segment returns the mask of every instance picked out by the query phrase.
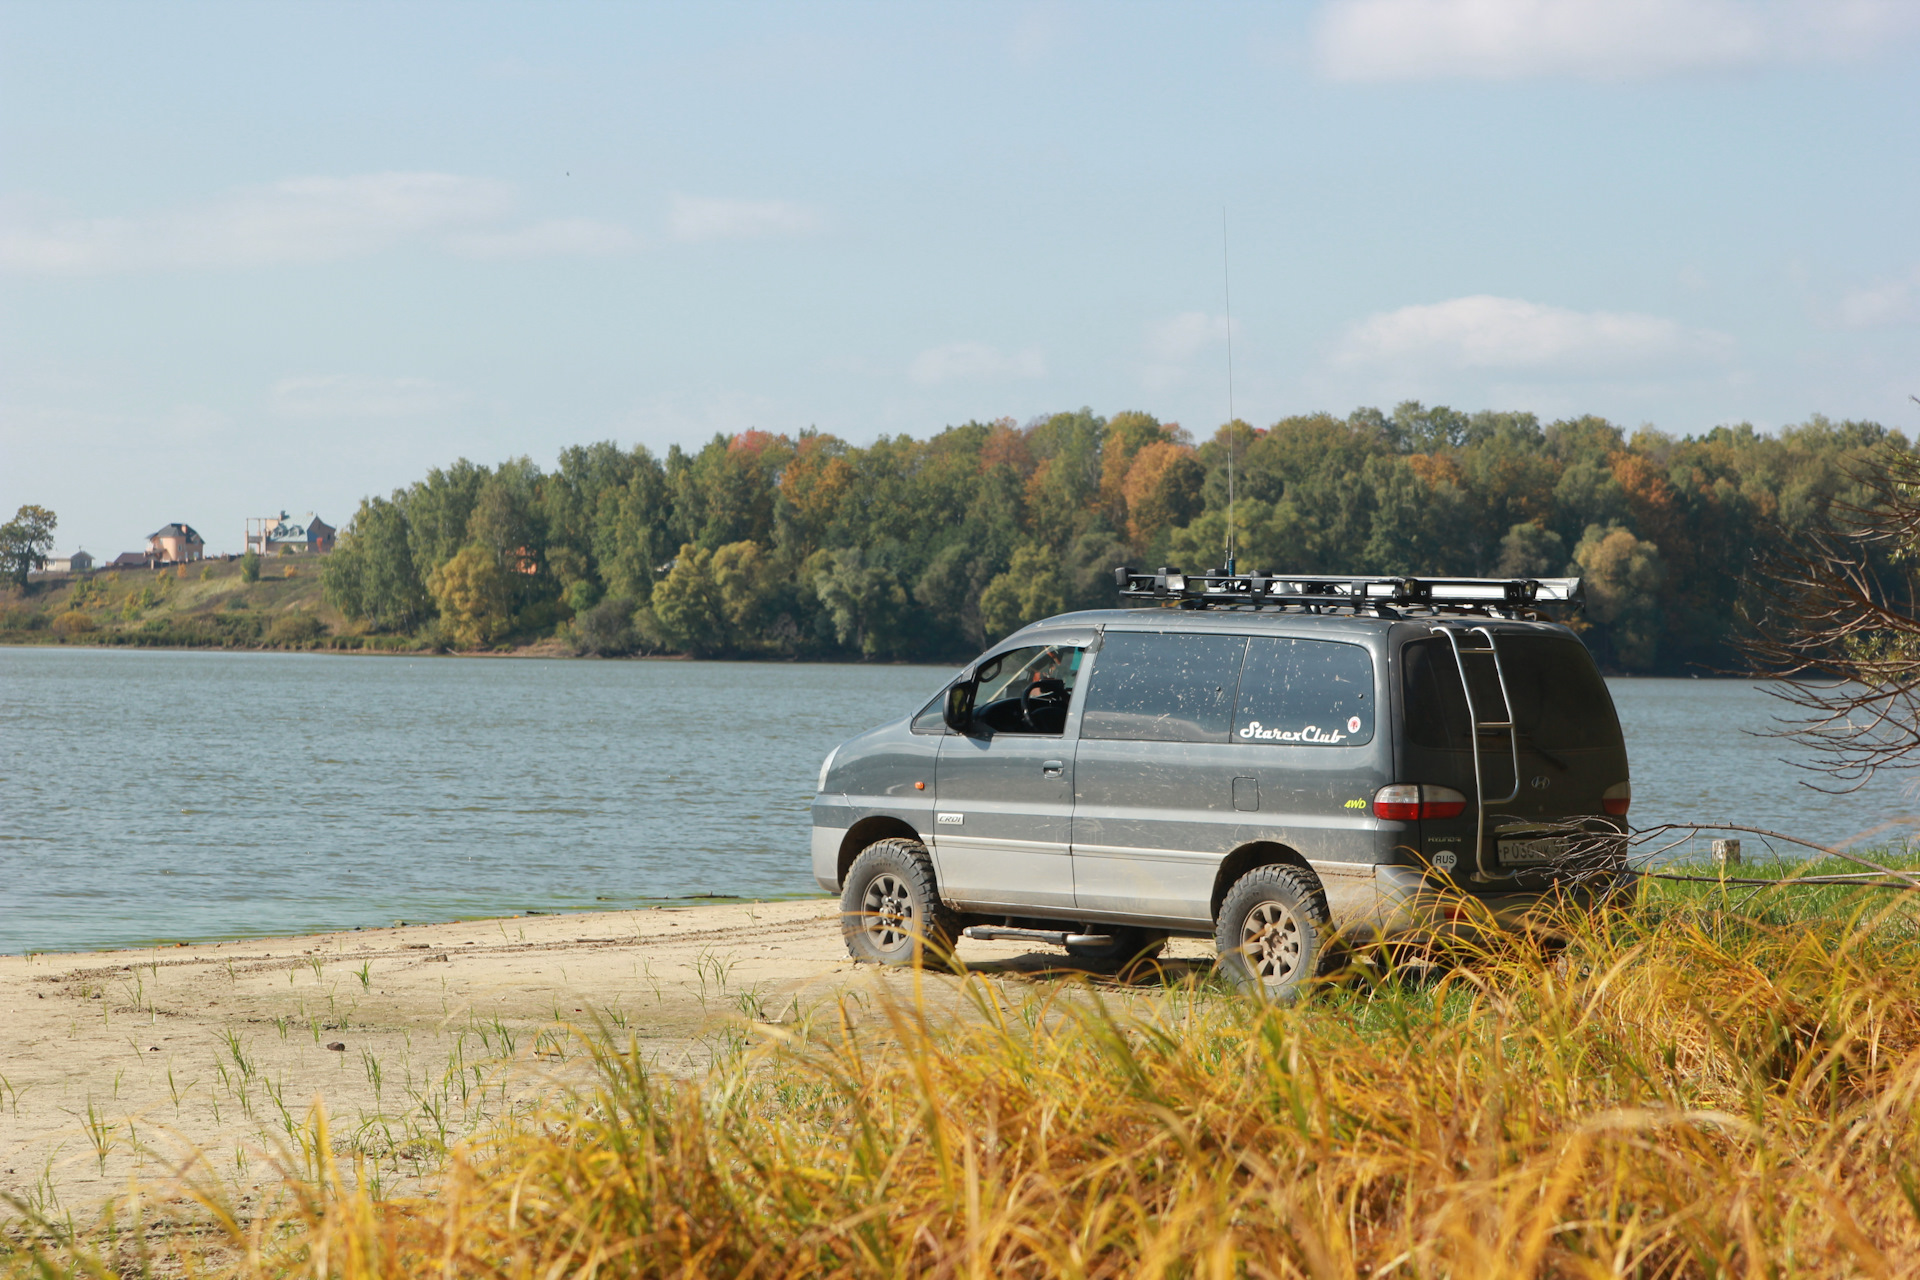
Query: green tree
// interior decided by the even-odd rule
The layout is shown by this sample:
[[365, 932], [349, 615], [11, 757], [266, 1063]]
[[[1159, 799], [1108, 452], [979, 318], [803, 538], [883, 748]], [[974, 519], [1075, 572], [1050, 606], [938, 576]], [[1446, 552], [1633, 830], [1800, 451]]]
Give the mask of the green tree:
[[1008, 570], [990, 583], [981, 597], [981, 609], [988, 638], [996, 640], [1034, 621], [1069, 608], [1071, 587], [1055, 556], [1041, 545], [1029, 543], [1017, 551]]
[[859, 548], [820, 553], [820, 563], [812, 576], [812, 585], [840, 644], [868, 656], [896, 655], [907, 649], [908, 596], [891, 567], [873, 561]]
[[481, 487], [492, 476], [492, 470], [462, 458], [446, 469], [432, 468], [425, 479], [414, 484], [399, 501], [407, 516], [410, 542], [418, 578], [424, 583], [432, 572], [456, 554], [468, 542], [470, 518]]
[[321, 570], [324, 596], [349, 619], [365, 619], [375, 631], [410, 631], [431, 617], [433, 603], [417, 575], [407, 517], [398, 502], [375, 498], [365, 499]]
[[665, 639], [672, 647], [700, 655], [719, 653], [726, 645], [729, 630], [724, 599], [712, 571], [713, 553], [684, 543], [669, 573], [654, 589], [651, 608]]
[[1448, 470], [1421, 466], [1406, 456], [1378, 455], [1367, 460], [1365, 474], [1374, 496], [1369, 532], [1357, 571], [1410, 575], [1462, 574], [1473, 568], [1462, 559], [1470, 499]]
[[675, 448], [670, 451], [667, 471], [673, 499], [674, 525], [680, 538], [710, 550], [734, 541], [751, 540], [767, 543], [773, 536], [776, 491], [774, 482], [783, 463], [793, 454], [792, 445], [785, 438], [754, 429], [729, 437], [718, 435], [691, 458]]
[[597, 562], [597, 527], [601, 499], [629, 483], [644, 451], [626, 452], [609, 440], [585, 446], [574, 446], [561, 450], [557, 470], [543, 478], [538, 487], [541, 512], [546, 531], [546, 556], [560, 580], [563, 592], [570, 592], [578, 581], [600, 578]]
[[53, 533], [58, 520], [51, 510], [41, 506], [28, 504], [19, 507], [13, 519], [0, 527], [0, 572], [22, 590], [27, 586], [29, 573], [44, 568], [53, 544]]
[[260, 575], [261, 558], [257, 552], [250, 550], [242, 555], [240, 561], [242, 582], [250, 584], [258, 582]]
[[426, 586], [454, 643], [461, 648], [477, 648], [491, 644], [506, 633], [512, 618], [513, 588], [508, 573], [489, 550], [468, 545], [431, 573]]
[[664, 469], [643, 447], [633, 452], [631, 472], [623, 483], [601, 490], [595, 500], [592, 548], [597, 571], [607, 593], [645, 603], [650, 599], [656, 576], [656, 566], [668, 559], [672, 545], [668, 531], [672, 514]]
[[634, 626], [634, 604], [630, 599], [613, 598], [601, 602], [575, 617], [571, 626], [570, 635], [576, 655], [619, 656], [631, 653], [639, 646]]
[[713, 553], [710, 568], [726, 625], [728, 639], [733, 648], [744, 648], [763, 638], [767, 630], [774, 601], [773, 563], [767, 549], [749, 539], [721, 546]]
[[1657, 656], [1660, 628], [1659, 589], [1666, 576], [1657, 545], [1642, 540], [1619, 525], [1590, 526], [1573, 554], [1585, 580], [1588, 617], [1596, 624], [1610, 656], [1621, 666], [1633, 670], [1651, 669]]
[[1501, 577], [1527, 577], [1534, 578], [1560, 576], [1567, 567], [1568, 559], [1564, 542], [1558, 534], [1535, 522], [1523, 522], [1512, 526], [1501, 542], [1501, 556], [1496, 572]]

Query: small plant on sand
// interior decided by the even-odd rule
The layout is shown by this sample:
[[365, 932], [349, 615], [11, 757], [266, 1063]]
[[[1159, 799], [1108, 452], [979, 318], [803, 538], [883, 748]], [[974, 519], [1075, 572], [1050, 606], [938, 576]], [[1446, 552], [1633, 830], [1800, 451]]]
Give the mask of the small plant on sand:
[[96, 1155], [97, 1167], [103, 1174], [107, 1159], [114, 1145], [114, 1124], [107, 1119], [106, 1114], [89, 1098], [86, 1105], [83, 1127]]
[[243, 1081], [252, 1079], [257, 1068], [257, 1063], [237, 1030], [230, 1028], [223, 1031], [223, 1040], [229, 1054]]

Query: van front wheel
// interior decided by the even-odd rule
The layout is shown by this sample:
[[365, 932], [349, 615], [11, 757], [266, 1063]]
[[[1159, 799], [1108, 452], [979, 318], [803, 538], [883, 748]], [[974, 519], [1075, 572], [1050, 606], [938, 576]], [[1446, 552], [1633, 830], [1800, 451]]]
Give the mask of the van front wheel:
[[928, 953], [943, 959], [951, 953], [957, 928], [953, 914], [940, 901], [931, 860], [920, 842], [889, 838], [866, 847], [850, 867], [841, 899], [842, 929], [850, 953], [856, 961], [898, 965], [920, 962]]
[[1276, 1000], [1294, 999], [1304, 982], [1322, 970], [1331, 932], [1331, 918], [1323, 892], [1306, 872], [1287, 865], [1268, 865], [1253, 869], [1236, 881], [1224, 899], [1216, 923], [1216, 946], [1222, 967], [1237, 987]]

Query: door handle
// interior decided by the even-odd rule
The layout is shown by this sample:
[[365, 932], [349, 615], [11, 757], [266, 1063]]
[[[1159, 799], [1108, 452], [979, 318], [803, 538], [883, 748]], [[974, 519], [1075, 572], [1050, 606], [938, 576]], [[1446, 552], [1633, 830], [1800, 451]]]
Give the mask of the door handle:
[[1043, 761], [1042, 768], [1043, 776], [1049, 778], [1058, 778], [1064, 775], [1064, 765], [1062, 761]]

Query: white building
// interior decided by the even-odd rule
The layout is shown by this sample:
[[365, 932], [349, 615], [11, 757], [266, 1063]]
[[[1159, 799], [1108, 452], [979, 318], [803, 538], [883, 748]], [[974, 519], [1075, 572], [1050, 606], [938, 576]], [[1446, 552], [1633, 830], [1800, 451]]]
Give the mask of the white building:
[[51, 574], [65, 574], [86, 573], [94, 567], [94, 558], [83, 550], [78, 550], [72, 556], [62, 557], [50, 557], [40, 572]]

